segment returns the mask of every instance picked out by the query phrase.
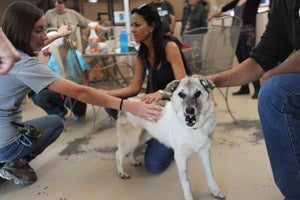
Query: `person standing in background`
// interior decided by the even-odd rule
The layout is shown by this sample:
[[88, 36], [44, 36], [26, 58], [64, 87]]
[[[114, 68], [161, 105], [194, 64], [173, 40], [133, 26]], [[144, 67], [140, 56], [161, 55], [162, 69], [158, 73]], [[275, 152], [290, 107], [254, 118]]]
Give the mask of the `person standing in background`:
[[152, 9], [157, 10], [157, 11], [161, 19], [162, 25], [162, 29], [163, 33], [167, 35], [171, 35], [174, 33], [176, 21], [175, 13], [172, 5], [169, 1], [165, 0], [154, 0], [148, 4]]
[[58, 28], [62, 26], [63, 25], [68, 25], [71, 30], [70, 37], [71, 40], [76, 42], [77, 40], [76, 33], [77, 27], [83, 28], [87, 28], [89, 23], [92, 21], [88, 19], [87, 19], [79, 13], [74, 10], [70, 9], [66, 7], [66, 0], [55, 0], [55, 8], [48, 10], [45, 14], [47, 24], [47, 28]]
[[[72, 9], [67, 8], [66, 5], [67, 0], [54, 0], [55, 2], [55, 8], [48, 10], [45, 14], [47, 24], [47, 28], [59, 28], [63, 25], [67, 25], [70, 28], [71, 32], [69, 38], [75, 43], [74, 46], [78, 47], [78, 43], [76, 34], [77, 28], [78, 27], [82, 29], [84, 29], [88, 27], [90, 22], [92, 22], [93, 21], [84, 17], [84, 16]], [[108, 31], [108, 33], [111, 29], [111, 27], [107, 27], [100, 25], [99, 25], [101, 30]]]
[[[207, 27], [207, 20], [208, 14], [207, 10], [203, 5], [200, 0], [188, 0], [188, 1], [184, 9], [183, 10], [182, 24], [181, 31], [181, 35], [186, 32], [187, 32], [196, 28], [205, 27]], [[200, 30], [199, 30], [191, 32], [193, 34], [197, 34], [203, 32]]]
[[[242, 18], [243, 24], [237, 45], [236, 54], [239, 63], [241, 63], [249, 57], [251, 51], [255, 44], [255, 38], [256, 16], [257, 11], [261, 0], [233, 0], [228, 3], [222, 7], [217, 12], [213, 14], [208, 17], [208, 22], [214, 17], [219, 16], [223, 13], [231, 9], [234, 9], [235, 16]], [[239, 91], [233, 93], [233, 95], [242, 95], [249, 94], [250, 92], [248, 83], [244, 85], [242, 85]], [[252, 96], [253, 99], [257, 99], [260, 88], [260, 84], [259, 80], [257, 80], [252, 82], [254, 89], [254, 93]]]
[[210, 0], [200, 0], [200, 2], [207, 10], [208, 12], [210, 9]]

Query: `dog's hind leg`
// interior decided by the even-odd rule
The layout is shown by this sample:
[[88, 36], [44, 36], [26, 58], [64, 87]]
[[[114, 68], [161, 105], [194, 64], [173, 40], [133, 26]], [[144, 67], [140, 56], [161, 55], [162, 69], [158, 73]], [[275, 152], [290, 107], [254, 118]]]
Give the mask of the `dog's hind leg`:
[[136, 163], [137, 162], [134, 157], [134, 150], [138, 147], [139, 143], [139, 137], [142, 131], [143, 130], [139, 127], [135, 127], [129, 122], [122, 120], [124, 121], [118, 121], [117, 128], [117, 135], [118, 143], [117, 141], [118, 147], [118, 148], [115, 154], [116, 156], [117, 167], [118, 173], [120, 178], [125, 179], [129, 179], [130, 177], [129, 173], [125, 172], [123, 168], [123, 161], [126, 155], [130, 154], [130, 162], [132, 163]]
[[126, 155], [123, 150], [119, 145], [118, 149], [115, 154], [116, 155], [117, 169], [119, 177], [123, 179], [129, 179], [130, 177], [130, 175], [124, 171], [123, 166], [123, 162], [124, 158]]
[[174, 151], [174, 155], [179, 176], [180, 180], [184, 195], [184, 199], [187, 200], [193, 200], [193, 197], [191, 191], [190, 185], [187, 174], [187, 156], [181, 154], [176, 151]]
[[220, 199], [226, 199], [225, 195], [222, 192], [215, 181], [214, 178], [212, 171], [210, 156], [210, 143], [207, 143], [200, 149], [199, 154], [200, 157], [202, 162], [206, 177], [208, 185], [213, 196], [214, 197]]

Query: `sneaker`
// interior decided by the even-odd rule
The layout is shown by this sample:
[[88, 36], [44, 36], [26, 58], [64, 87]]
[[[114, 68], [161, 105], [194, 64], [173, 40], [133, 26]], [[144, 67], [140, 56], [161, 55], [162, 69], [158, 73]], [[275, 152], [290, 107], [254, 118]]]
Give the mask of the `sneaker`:
[[16, 184], [28, 185], [33, 183], [36, 182], [37, 178], [37, 176], [33, 169], [31, 168], [29, 164], [25, 164], [19, 160], [13, 160], [15, 161], [6, 162], [2, 168], [0, 168], [0, 177], [4, 179], [14, 181], [15, 185]]
[[258, 91], [255, 91], [253, 95], [252, 94], [252, 99], [257, 99], [258, 97]]
[[238, 91], [231, 94], [234, 95], [246, 95], [250, 93], [249, 88], [248, 90], [246, 89], [241, 89]]

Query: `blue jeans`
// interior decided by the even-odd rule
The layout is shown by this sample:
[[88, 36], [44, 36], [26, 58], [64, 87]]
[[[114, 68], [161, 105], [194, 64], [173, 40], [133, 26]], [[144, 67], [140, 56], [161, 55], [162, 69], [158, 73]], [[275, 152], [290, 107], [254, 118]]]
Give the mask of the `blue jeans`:
[[118, 116], [118, 110], [113, 109], [109, 108], [105, 108], [106, 113], [111, 117], [116, 120], [117, 120]]
[[42, 90], [39, 94], [34, 94], [32, 97], [33, 102], [37, 105], [41, 107], [46, 113], [50, 115], [53, 114], [61, 116], [59, 117], [64, 117], [67, 113], [65, 106], [69, 108], [72, 108], [72, 112], [77, 116], [80, 117], [85, 116], [87, 107], [86, 103], [81, 102], [76, 100], [62, 95], [53, 91], [45, 89], [46, 90]]
[[287, 200], [300, 200], [300, 73], [296, 74], [284, 74], [271, 77], [264, 82], [258, 97], [258, 108], [262, 127], [275, 182], [278, 187], [286, 199]]
[[174, 154], [173, 149], [167, 147], [155, 139], [153, 138], [147, 142], [147, 146], [144, 159], [146, 168], [151, 172], [157, 174], [163, 172], [170, 164], [174, 159]]
[[39, 139], [31, 140], [32, 144], [31, 146], [25, 146], [22, 142], [21, 144], [20, 138], [13, 143], [3, 148], [0, 148], [0, 163], [1, 163], [13, 160], [20, 159], [25, 163], [29, 162], [44, 151], [44, 150], [58, 138], [62, 132], [64, 128], [64, 124], [62, 120], [59, 116], [55, 115], [50, 115], [30, 120], [25, 122], [34, 126], [42, 129], [42, 135]]

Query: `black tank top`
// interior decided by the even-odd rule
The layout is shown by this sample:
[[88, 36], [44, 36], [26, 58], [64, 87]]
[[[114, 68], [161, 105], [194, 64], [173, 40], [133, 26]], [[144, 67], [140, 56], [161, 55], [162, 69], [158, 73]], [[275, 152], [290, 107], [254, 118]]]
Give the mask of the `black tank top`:
[[[149, 63], [148, 59], [144, 59], [143, 63], [146, 68], [148, 72], [148, 77], [147, 84], [146, 93], [151, 93], [165, 88], [167, 84], [174, 80], [175, 80], [175, 78], [173, 70], [170, 62], [167, 61], [166, 54], [165, 50], [166, 44], [171, 41], [166, 39], [163, 42], [163, 49], [164, 49], [162, 57], [161, 66], [158, 70], [158, 66], [157, 65], [153, 66], [150, 66]], [[181, 54], [185, 67], [186, 73], [188, 76], [192, 75], [191, 69], [190, 68], [186, 61], [186, 59], [180, 49]]]

